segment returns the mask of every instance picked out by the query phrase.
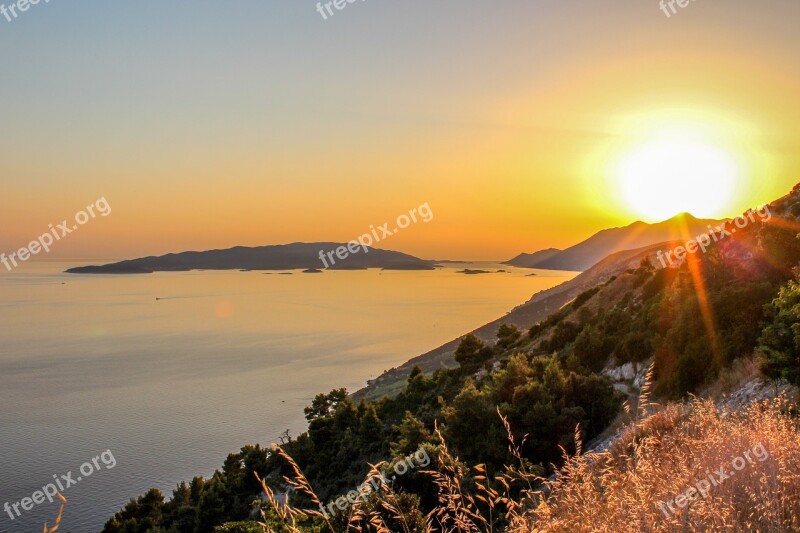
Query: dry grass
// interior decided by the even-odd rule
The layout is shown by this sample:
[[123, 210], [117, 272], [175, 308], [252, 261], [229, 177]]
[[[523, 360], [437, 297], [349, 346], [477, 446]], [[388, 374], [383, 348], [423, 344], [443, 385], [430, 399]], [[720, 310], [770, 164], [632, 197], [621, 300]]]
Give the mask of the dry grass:
[[[358, 498], [349, 508], [345, 523], [342, 527], [336, 528], [331, 517], [315, 509], [303, 509], [292, 506], [287, 499], [280, 503], [267, 483], [256, 474], [257, 478], [261, 484], [268, 504], [275, 512], [284, 530], [294, 533], [301, 533], [321, 530], [314, 523], [323, 523], [323, 531], [332, 532], [342, 531], [347, 533], [352, 532], [373, 531], [377, 533], [395, 533], [386, 525], [389, 521], [401, 529], [402, 533], [414, 533], [419, 529], [413, 526], [413, 517], [407, 515], [401, 497], [386, 483], [380, 469], [387, 463], [383, 462], [371, 466], [364, 483], [377, 480], [379, 484], [372, 496], [374, 503], [369, 509], [365, 508], [365, 502]], [[314, 506], [318, 508], [322, 507], [320, 499], [294, 460], [279, 446], [273, 445], [276, 452], [289, 464], [293, 471], [292, 478], [284, 477], [283, 482], [294, 490], [308, 497]], [[263, 521], [259, 523], [265, 533], [278, 533], [268, 522], [266, 515], [262, 510], [261, 514]]]
[[54, 533], [58, 531], [60, 526], [65, 505], [68, 503], [66, 498], [59, 492], [56, 493], [61, 502], [60, 508], [56, 518], [52, 527], [49, 527], [47, 523], [44, 524], [43, 533]]
[[[800, 435], [796, 421], [788, 414], [789, 404], [783, 398], [753, 405], [739, 413], [723, 413], [709, 400], [695, 400], [687, 405], [671, 405], [628, 428], [607, 452], [569, 459], [555, 480], [548, 481], [540, 503], [511, 531], [666, 531], [749, 531], [776, 532], [800, 530]], [[732, 471], [732, 460], [759, 445], [763, 445], [770, 455], [763, 462], [755, 461], [711, 489], [706, 498], [697, 498], [682, 510], [675, 505], [676, 515], [663, 511], [659, 505], [674, 498], [724, 466], [726, 475]]]
[[[438, 506], [425, 517], [423, 524], [404, 509], [402, 495], [396, 493], [381, 474], [380, 469], [385, 463], [371, 465], [365, 483], [372, 479], [380, 480], [380, 486], [370, 495], [369, 506], [359, 499], [351, 506], [345, 525], [337, 529], [330, 519], [318, 511], [296, 508], [287, 502], [279, 502], [266, 482], [257, 476], [262, 486], [268, 505], [274, 509], [283, 529], [277, 530], [269, 524], [263, 511], [261, 526], [265, 533], [321, 531], [318, 527], [306, 522], [313, 520], [324, 523], [322, 531], [338, 533], [361, 532], [390, 533], [430, 533], [434, 532], [461, 533], [481, 531], [489, 532], [500, 531], [494, 527], [505, 515], [520, 520], [525, 509], [530, 508], [538, 493], [534, 488], [545, 480], [534, 473], [535, 468], [520, 454], [525, 441], [518, 445], [515, 441], [507, 420], [500, 415], [509, 433], [509, 450], [520, 466], [509, 466], [490, 483], [483, 464], [469, 470], [451, 453], [437, 426], [435, 432], [440, 442], [436, 456], [436, 469], [421, 472], [430, 476], [439, 489]], [[281, 448], [276, 446], [276, 450], [293, 469], [293, 476], [283, 480], [286, 485], [308, 496], [313, 504], [319, 508], [320, 501], [298, 466]], [[473, 492], [464, 489], [468, 481], [478, 489]], [[511, 498], [512, 485], [517, 498]]]
[[758, 361], [754, 355], [749, 357], [737, 359], [730, 368], [726, 368], [720, 371], [719, 376], [703, 393], [702, 396], [712, 398], [720, 398], [736, 390], [750, 381], [761, 377]]
[[[650, 379], [646, 380], [635, 409], [628, 408], [629, 423], [605, 452], [582, 455], [580, 427], [576, 427], [576, 456], [570, 457], [564, 451], [564, 465], [550, 480], [536, 476], [536, 468], [520, 454], [525, 442], [516, 443], [507, 420], [501, 416], [508, 432], [509, 451], [516, 463], [490, 479], [482, 465], [470, 470], [451, 454], [437, 427], [436, 434], [440, 441], [435, 462], [427, 473], [439, 489], [438, 504], [423, 521], [410, 518], [403, 510], [401, 495], [395, 494], [390, 486], [383, 483], [366, 504], [356, 501], [345, 523], [337, 528], [318, 511], [297, 509], [286, 503], [278, 503], [266, 483], [262, 482], [267, 499], [288, 531], [408, 533], [537, 532], [616, 532], [627, 531], [660, 532], [686, 531], [767, 532], [800, 531], [800, 433], [793, 411], [793, 404], [783, 398], [757, 403], [739, 412], [726, 413], [709, 400], [695, 399], [688, 403], [660, 407], [649, 400]], [[723, 468], [726, 475], [732, 471], [733, 460], [760, 445], [767, 451], [763, 461], [753, 459], [743, 468], [709, 489], [706, 498], [696, 498], [683, 508], [674, 505], [675, 514], [668, 513], [664, 505], [708, 477]], [[285, 483], [308, 496], [316, 507], [320, 502], [305, 477], [290, 457], [277, 448], [294, 470], [294, 479], [284, 479]], [[378, 465], [372, 467], [367, 479], [381, 478]], [[301, 522], [315, 519], [317, 525], [310, 528]], [[261, 525], [267, 533], [272, 531], [265, 523]]]

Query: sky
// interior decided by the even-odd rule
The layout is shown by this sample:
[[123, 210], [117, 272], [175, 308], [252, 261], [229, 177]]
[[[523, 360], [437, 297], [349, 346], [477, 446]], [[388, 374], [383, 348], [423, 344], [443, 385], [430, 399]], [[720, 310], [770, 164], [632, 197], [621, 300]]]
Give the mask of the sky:
[[[800, 50], [800, 4], [795, 0], [697, 0], [667, 17], [656, 0], [356, 1], [324, 20], [311, 0], [113, 2], [96, 0], [54, 0], [39, 3], [9, 22], [0, 16], [0, 129], [0, 251], [12, 252], [103, 196], [113, 210], [58, 243], [46, 258], [126, 258], [188, 250], [318, 241], [348, 241], [427, 202], [435, 219], [406, 228], [379, 245], [426, 258], [496, 260], [545, 248], [570, 246], [600, 230], [699, 206], [697, 216], [729, 217], [787, 193], [800, 179]], [[683, 143], [701, 148], [698, 161], [710, 161], [708, 170], [684, 161], [685, 175], [666, 193], [654, 179], [672, 170], [670, 149]], [[635, 168], [637, 172], [623, 180], [621, 168]]]

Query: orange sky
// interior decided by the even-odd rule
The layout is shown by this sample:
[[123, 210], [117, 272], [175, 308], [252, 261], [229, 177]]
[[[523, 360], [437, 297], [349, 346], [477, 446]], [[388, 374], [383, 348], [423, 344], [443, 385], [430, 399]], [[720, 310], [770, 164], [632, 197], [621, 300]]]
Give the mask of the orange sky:
[[784, 194], [800, 179], [800, 102], [800, 41], [795, 26], [800, 14], [798, 2], [698, 1], [668, 20], [653, 1], [623, 0], [603, 8], [596, 3], [510, 2], [501, 6], [471, 1], [393, 5], [369, 2], [326, 22], [314, 17], [313, 5], [248, 5], [214, 16], [194, 7], [144, 8], [47, 5], [0, 32], [3, 50], [15, 50], [3, 68], [9, 82], [0, 87], [0, 122], [7, 132], [0, 147], [0, 251], [11, 252], [103, 195], [111, 203], [113, 214], [87, 224], [53, 249], [49, 257], [123, 258], [185, 250], [323, 240], [347, 241], [427, 201], [435, 220], [405, 229], [380, 245], [432, 259], [506, 259], [522, 251], [570, 246], [601, 229], [648, 217], [625, 202], [613, 174], [613, 163], [668, 125], [699, 132], [734, 159], [742, 175], [725, 207], [699, 216], [729, 216]]

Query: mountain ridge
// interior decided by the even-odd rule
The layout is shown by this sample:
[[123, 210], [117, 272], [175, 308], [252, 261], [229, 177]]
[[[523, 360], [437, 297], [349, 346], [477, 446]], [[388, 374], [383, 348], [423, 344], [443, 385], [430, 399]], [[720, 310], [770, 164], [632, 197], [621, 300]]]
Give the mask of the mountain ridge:
[[678, 240], [687, 241], [710, 231], [716, 226], [720, 225], [725, 220], [699, 219], [688, 213], [681, 213], [671, 218], [657, 223], [637, 221], [626, 226], [603, 229], [575, 245], [553, 254], [552, 248], [529, 254], [522, 254], [503, 263], [512, 266], [550, 270], [585, 271], [612, 253], [646, 247], [657, 243]]

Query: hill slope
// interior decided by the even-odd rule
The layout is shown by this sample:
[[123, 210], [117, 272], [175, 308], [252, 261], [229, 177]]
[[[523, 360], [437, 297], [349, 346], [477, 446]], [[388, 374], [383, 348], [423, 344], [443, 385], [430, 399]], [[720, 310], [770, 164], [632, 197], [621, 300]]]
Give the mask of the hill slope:
[[687, 213], [683, 213], [663, 222], [650, 224], [639, 221], [625, 227], [608, 229], [601, 231], [584, 241], [557, 253], [552, 253], [552, 249], [530, 254], [523, 254], [505, 263], [515, 266], [553, 270], [584, 271], [611, 254], [625, 250], [632, 250], [672, 240], [686, 241], [708, 232], [723, 222], [718, 220], [698, 219]]
[[537, 268], [536, 265], [557, 255], [563, 251], [555, 248], [551, 248], [549, 249], [543, 250], [529, 254], [527, 253], [522, 253], [510, 260], [502, 263], [508, 265], [523, 268]]
[[[555, 287], [537, 293], [527, 302], [515, 308], [504, 316], [475, 329], [471, 333], [488, 342], [496, 338], [498, 330], [502, 324], [511, 324], [522, 330], [527, 329], [556, 312], [583, 292], [602, 284], [628, 270], [638, 267], [643, 259], [649, 258], [654, 264], [657, 252], [673, 248], [684, 241], [672, 241], [612, 254], [573, 279]], [[457, 366], [454, 355], [461, 339], [455, 339], [445, 344], [410, 360], [398, 367], [388, 371], [369, 383], [368, 386], [354, 393], [354, 397], [373, 399], [396, 391], [405, 384], [406, 379], [414, 367], [419, 366], [424, 372], [432, 372], [440, 368], [452, 368]]]
[[[452, 531], [465, 524], [461, 531], [505, 531], [513, 520], [524, 531], [563, 518], [565, 524], [592, 524], [588, 517], [609, 518], [615, 526], [646, 518], [639, 503], [672, 498], [700, 475], [691, 468], [655, 475], [646, 479], [655, 490], [636, 494], [637, 483], [612, 493], [589, 479], [587, 488], [577, 487], [587, 504], [572, 497], [548, 499], [549, 513], [519, 516], [519, 510], [548, 509], [522, 501], [526, 494], [548, 496], [541, 482], [563, 463], [565, 454], [581, 456], [582, 444], [603, 439], [630, 413], [650, 412], [653, 402], [687, 397], [721, 385], [741, 361], [763, 352], [778, 371], [789, 371], [800, 383], [800, 340], [795, 331], [800, 318], [800, 283], [796, 282], [800, 260], [800, 186], [792, 193], [768, 206], [772, 216], [718, 236], [706, 252], [690, 255], [679, 264], [659, 268], [654, 255], [672, 246], [672, 242], [613, 254], [572, 281], [539, 294], [504, 318], [479, 330], [486, 340], [470, 334], [461, 339], [453, 357], [459, 366], [428, 373], [413, 368], [397, 394], [374, 401], [354, 401], [343, 388], [316, 396], [305, 410], [309, 431], [284, 444], [277, 455], [255, 445], [228, 456], [221, 470], [208, 479], [198, 477], [177, 487], [168, 503], [157, 488], [131, 502], [107, 523], [104, 533], [173, 531], [177, 533], [212, 533], [214, 525], [253, 519], [251, 502], [263, 493], [286, 492], [290, 485], [303, 488], [290, 496], [291, 513], [276, 503], [262, 506], [264, 521], [280, 532], [288, 521], [299, 518], [298, 531], [344, 531], [351, 522], [365, 530], [378, 523], [383, 531]], [[717, 442], [734, 445], [709, 456], [708, 466], [763, 443], [781, 461], [778, 445], [791, 439], [792, 464], [779, 469], [796, 477], [797, 432], [778, 434], [779, 417], [753, 417], [751, 429], [731, 440], [736, 428], [717, 424], [723, 419], [702, 406], [698, 411], [711, 425], [684, 449], [703, 450]], [[352, 490], [382, 461], [404, 465], [393, 480], [367, 496], [356, 514], [359, 493]], [[641, 448], [640, 427], [633, 427], [634, 446], [623, 446], [618, 476], [608, 468], [609, 480], [628, 479], [629, 454]], [[756, 511], [744, 523], [764, 520], [762, 529], [786, 523], [757, 502], [740, 507]], [[669, 430], [651, 442], [673, 459]], [[794, 488], [759, 481], [751, 485], [771, 494]], [[646, 387], [622, 369], [633, 367], [633, 376], [650, 364]], [[603, 512], [604, 496], [620, 501], [620, 513]], [[217, 531], [258, 531], [245, 522], [229, 525]], [[506, 321], [535, 322], [528, 331], [520, 331]], [[622, 411], [622, 402], [638, 399], [638, 406]], [[738, 519], [718, 505], [721, 519]], [[777, 510], [798, 501], [795, 491]], [[796, 531], [796, 513], [785, 514]], [[743, 473], [726, 488], [747, 480]], [[325, 501], [333, 517], [321, 514]], [[656, 419], [656, 430], [668, 429]], [[411, 472], [417, 465], [429, 470]], [[531, 491], [517, 491], [527, 483]], [[334, 507], [353, 513], [335, 513]], [[620, 449], [613, 442], [606, 450]], [[719, 490], [711, 502], [717, 506]], [[649, 514], [660, 520], [657, 510]]]

